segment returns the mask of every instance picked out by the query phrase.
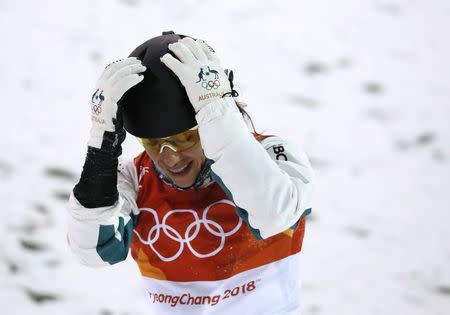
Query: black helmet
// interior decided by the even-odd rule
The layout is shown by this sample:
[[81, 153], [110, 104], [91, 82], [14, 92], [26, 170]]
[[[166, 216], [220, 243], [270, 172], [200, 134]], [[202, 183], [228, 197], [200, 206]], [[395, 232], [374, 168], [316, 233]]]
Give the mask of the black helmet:
[[170, 136], [192, 128], [197, 124], [194, 110], [189, 100], [184, 87], [175, 74], [160, 61], [160, 57], [167, 53], [171, 53], [168, 48], [169, 43], [173, 43], [186, 36], [177, 34], [172, 31], [165, 32], [160, 36], [151, 39], [138, 46], [130, 55], [130, 57], [137, 57], [148, 68], [143, 74], [145, 78], [141, 82], [126, 92], [119, 102], [119, 106], [122, 107], [123, 121], [125, 130], [135, 136], [143, 138], [157, 138]]

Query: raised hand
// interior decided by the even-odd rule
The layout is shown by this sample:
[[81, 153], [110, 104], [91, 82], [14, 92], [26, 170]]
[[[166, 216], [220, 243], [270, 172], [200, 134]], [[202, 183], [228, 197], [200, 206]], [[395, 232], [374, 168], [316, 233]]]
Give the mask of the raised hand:
[[177, 42], [169, 45], [169, 49], [176, 55], [177, 59], [168, 53], [161, 57], [161, 61], [176, 74], [185, 88], [190, 101], [194, 108], [197, 113], [203, 106], [212, 101], [221, 98], [227, 93], [231, 93], [231, 88], [227, 76], [221, 66], [220, 62], [213, 49], [202, 40], [194, 40], [189, 37], [185, 37]]
[[126, 91], [143, 80], [143, 75], [139, 74], [146, 70], [146, 67], [141, 64], [141, 61], [134, 57], [119, 60], [112, 63], [107, 66], [98, 80], [96, 87], [91, 99], [91, 116], [92, 124], [88, 146], [101, 149], [106, 136], [111, 136], [111, 133], [121, 133], [123, 128], [121, 121], [120, 112], [118, 109], [117, 103]]

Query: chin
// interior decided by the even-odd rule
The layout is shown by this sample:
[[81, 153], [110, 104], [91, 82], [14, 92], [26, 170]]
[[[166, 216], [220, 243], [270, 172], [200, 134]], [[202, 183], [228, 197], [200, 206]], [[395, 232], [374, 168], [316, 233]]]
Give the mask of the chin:
[[182, 188], [186, 188], [192, 186], [194, 184], [195, 180], [196, 179], [176, 180], [172, 178], [173, 182], [178, 186]]
[[197, 177], [200, 171], [200, 169], [196, 163], [192, 162], [192, 163], [186, 171], [186, 173], [182, 175], [176, 175], [168, 171], [166, 173], [176, 185], [182, 188], [186, 188], [191, 186], [194, 184]]
[[197, 176], [192, 176], [192, 174], [190, 174], [184, 178], [177, 178], [173, 176], [169, 176], [176, 185], [182, 188], [186, 188], [191, 186], [195, 183], [196, 177]]

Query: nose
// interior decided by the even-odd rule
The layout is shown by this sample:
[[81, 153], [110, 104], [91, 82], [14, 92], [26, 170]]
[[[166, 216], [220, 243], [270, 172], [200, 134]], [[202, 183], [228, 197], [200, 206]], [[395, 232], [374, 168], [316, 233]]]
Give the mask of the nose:
[[161, 153], [160, 152], [160, 157], [163, 163], [168, 167], [172, 167], [182, 160], [182, 157], [180, 153], [174, 151], [168, 147], [164, 147]]

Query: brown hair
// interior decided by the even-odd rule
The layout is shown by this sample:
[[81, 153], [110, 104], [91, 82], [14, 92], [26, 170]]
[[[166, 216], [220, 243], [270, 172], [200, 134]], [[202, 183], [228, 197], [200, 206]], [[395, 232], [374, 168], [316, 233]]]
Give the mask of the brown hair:
[[252, 127], [253, 131], [256, 135], [260, 135], [261, 134], [257, 132], [255, 126], [251, 117], [249, 113], [244, 109], [247, 105], [246, 103], [239, 101], [234, 100], [237, 106], [245, 121], [249, 121]]

